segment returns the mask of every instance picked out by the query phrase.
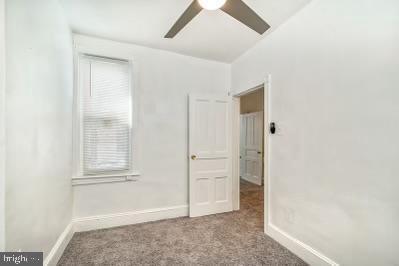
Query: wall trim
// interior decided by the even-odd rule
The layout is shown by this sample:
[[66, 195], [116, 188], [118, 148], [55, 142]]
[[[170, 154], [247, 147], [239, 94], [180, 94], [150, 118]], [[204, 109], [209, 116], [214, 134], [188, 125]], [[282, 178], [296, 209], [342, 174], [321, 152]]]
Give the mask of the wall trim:
[[314, 249], [308, 245], [300, 241], [279, 228], [269, 222], [267, 234], [268, 235], [285, 247], [302, 259], [311, 265], [325, 265], [338, 266], [340, 265], [320, 252]]
[[240, 97], [232, 97], [232, 156], [232, 193], [233, 211], [236, 211], [240, 209], [240, 140]]
[[[188, 216], [189, 205], [179, 205], [181, 206], [176, 206], [138, 211], [95, 216], [86, 217], [73, 219], [71, 223], [66, 227], [57, 240], [50, 252], [44, 260], [44, 265], [52, 266], [57, 264], [69, 242], [72, 238], [75, 232], [80, 232], [129, 225], [161, 220]], [[314, 249], [308, 245], [300, 241], [273, 224], [269, 223], [267, 227], [267, 234], [292, 252], [311, 265], [323, 265], [338, 266], [340, 265], [320, 252]]]
[[61, 234], [53, 247], [50, 252], [44, 260], [44, 264], [42, 265], [51, 266], [56, 265], [61, 257], [65, 249], [72, 238], [74, 233], [74, 228], [73, 223], [70, 223]]
[[5, 23], [6, 25], [5, 8], [5, 0], [0, 0], [0, 251], [5, 251], [6, 241], [5, 237], [6, 233], [5, 226], [5, 200], [5, 184], [6, 180], [5, 171], [6, 164], [5, 153], [6, 155], [5, 147], [6, 143], [5, 138], [6, 138], [5, 125], [5, 113], [6, 111], [5, 106], [6, 88], [5, 90], [6, 82], [6, 63], [5, 58], [6, 42]]
[[[259, 180], [254, 178], [250, 176], [240, 176], [240, 178], [255, 185], [260, 186], [262, 185], [259, 185]], [[261, 177], [261, 180], [263, 180], [263, 177]]]
[[94, 230], [108, 228], [121, 226], [135, 224], [153, 221], [175, 218], [188, 216], [188, 205], [181, 205], [177, 206], [162, 208], [158, 208], [139, 211], [120, 213], [87, 217], [77, 218], [73, 220], [74, 228], [75, 231], [78, 232]]
[[125, 182], [138, 181], [137, 177], [141, 175], [138, 173], [128, 173], [126, 174], [119, 174], [107, 175], [95, 176], [91, 176], [73, 177], [72, 180], [72, 186], [86, 185], [99, 184], [106, 183]]

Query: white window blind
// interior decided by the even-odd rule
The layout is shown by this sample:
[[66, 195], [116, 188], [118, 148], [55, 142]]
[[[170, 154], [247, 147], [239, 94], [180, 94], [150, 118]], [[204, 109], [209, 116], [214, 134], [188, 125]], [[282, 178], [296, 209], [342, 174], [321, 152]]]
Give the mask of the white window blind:
[[126, 172], [131, 170], [132, 120], [132, 107], [130, 73], [130, 68], [129, 63], [125, 61], [82, 55], [80, 59], [80, 82], [81, 86], [80, 99], [80, 135], [81, 171], [84, 176], [91, 175], [111, 174], [115, 172]]

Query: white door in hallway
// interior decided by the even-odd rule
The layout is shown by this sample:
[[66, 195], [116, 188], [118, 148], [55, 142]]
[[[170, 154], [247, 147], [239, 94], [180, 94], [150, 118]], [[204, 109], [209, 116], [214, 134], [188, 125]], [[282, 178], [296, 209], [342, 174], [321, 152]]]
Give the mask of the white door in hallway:
[[190, 217], [193, 217], [232, 211], [232, 176], [231, 165], [232, 161], [231, 146], [231, 97], [224, 95], [196, 95], [189, 95], [189, 199]]
[[241, 178], [250, 182], [258, 185], [262, 185], [263, 173], [263, 112], [255, 112], [241, 115], [241, 123], [240, 127], [241, 131], [240, 136], [240, 174]]

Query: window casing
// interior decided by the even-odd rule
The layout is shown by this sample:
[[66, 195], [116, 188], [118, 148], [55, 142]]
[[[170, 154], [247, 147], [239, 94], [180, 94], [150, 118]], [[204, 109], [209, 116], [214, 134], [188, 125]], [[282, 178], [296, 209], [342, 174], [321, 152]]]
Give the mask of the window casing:
[[132, 138], [133, 134], [132, 68], [130, 62], [126, 60], [113, 59], [83, 54], [78, 57], [78, 112], [79, 142], [78, 171], [77, 175], [85, 177], [94, 176], [105, 176], [131, 173], [133, 166], [133, 142]]

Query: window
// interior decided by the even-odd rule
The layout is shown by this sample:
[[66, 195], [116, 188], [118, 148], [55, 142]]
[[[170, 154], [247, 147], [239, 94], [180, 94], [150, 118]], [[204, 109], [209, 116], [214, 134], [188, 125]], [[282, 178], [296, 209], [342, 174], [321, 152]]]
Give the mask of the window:
[[110, 175], [117, 173], [126, 173], [132, 171], [132, 100], [131, 71], [130, 62], [123, 60], [118, 60], [86, 55], [81, 55], [79, 58], [78, 95], [79, 131], [79, 175], [85, 176]]

